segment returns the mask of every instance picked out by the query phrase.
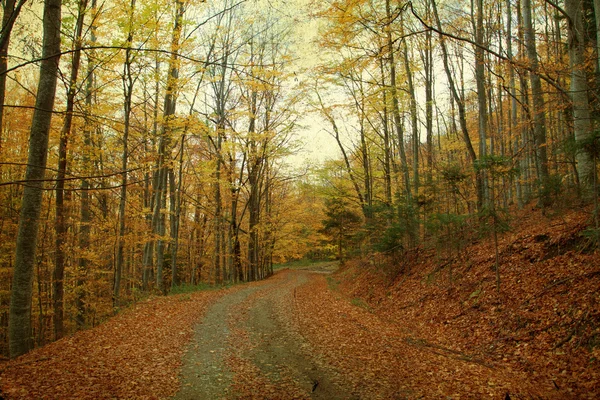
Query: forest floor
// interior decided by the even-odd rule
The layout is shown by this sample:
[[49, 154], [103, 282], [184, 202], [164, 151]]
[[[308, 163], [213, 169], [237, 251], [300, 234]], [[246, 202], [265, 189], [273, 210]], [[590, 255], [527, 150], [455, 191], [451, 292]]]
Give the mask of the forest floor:
[[[545, 215], [539, 210], [524, 210], [515, 214], [509, 231], [498, 237], [499, 289], [496, 277], [496, 251], [493, 240], [488, 237], [473, 240], [469, 233], [454, 233], [452, 242], [463, 241], [460, 253], [445, 246], [394, 255], [373, 255], [367, 259], [350, 261], [329, 280], [344, 297], [362, 306], [389, 326], [396, 326], [405, 328], [404, 342], [453, 358], [486, 366], [488, 373], [477, 380], [463, 380], [462, 372], [445, 371], [445, 382], [460, 388], [463, 397], [479, 397], [476, 391], [494, 387], [502, 388], [513, 398], [600, 399], [600, 251], [591, 244], [589, 227], [593, 218], [590, 209], [564, 209]], [[453, 393], [448, 386], [439, 393]], [[462, 391], [470, 386], [471, 394]], [[509, 370], [513, 379], [504, 374]], [[520, 378], [524, 384], [520, 384], [514, 377]]]
[[598, 253], [579, 248], [585, 217], [582, 213], [567, 213], [551, 220], [535, 213], [525, 219], [526, 227], [501, 236], [501, 292], [495, 290], [494, 249], [488, 240], [470, 244], [461, 257], [442, 258], [439, 251], [424, 251], [416, 256], [408, 256], [392, 265], [380, 255], [349, 263], [333, 274], [334, 264], [319, 264], [310, 268], [281, 270], [267, 280], [224, 289], [150, 299], [137, 304], [98, 327], [71, 336], [0, 365], [0, 386], [4, 399], [30, 399], [328, 399], [559, 399], [600, 397], [600, 367], [598, 359], [600, 286]]

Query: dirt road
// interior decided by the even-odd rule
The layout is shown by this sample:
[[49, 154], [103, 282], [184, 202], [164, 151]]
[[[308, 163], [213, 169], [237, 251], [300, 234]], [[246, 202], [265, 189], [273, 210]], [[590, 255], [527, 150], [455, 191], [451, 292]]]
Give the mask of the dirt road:
[[297, 289], [311, 279], [311, 271], [286, 271], [278, 274], [269, 280], [253, 284], [223, 297], [208, 309], [201, 323], [196, 327], [194, 340], [187, 349], [182, 370], [182, 387], [174, 398], [180, 400], [246, 398], [279, 398], [348, 399], [357, 398], [355, 394], [348, 392], [340, 374], [318, 356], [299, 332], [291, 313]]
[[[342, 275], [326, 275], [329, 269], [320, 265], [311, 270], [285, 270], [264, 281], [241, 285], [227, 289], [148, 299], [95, 328], [77, 333], [0, 366], [0, 396], [9, 399], [174, 399], [178, 400], [253, 399], [287, 400], [292, 399], [488, 399], [573, 398], [565, 391], [557, 391], [550, 379], [532, 374], [524, 369], [511, 369], [501, 362], [485, 358], [485, 352], [467, 355], [459, 348], [446, 348], [420, 326], [412, 326], [404, 321], [393, 321], [371, 309], [360, 299], [346, 297], [338, 286]], [[346, 280], [353, 276], [343, 275]]]
[[[187, 349], [181, 381], [182, 386], [174, 399], [385, 399], [532, 398], [543, 388], [529, 381], [523, 371], [515, 371], [486, 362], [474, 356], [440, 346], [419, 336], [409, 327], [392, 323], [376, 315], [355, 299], [347, 299], [335, 289], [335, 278], [325, 279], [326, 269], [322, 272], [295, 270], [280, 271], [268, 280], [247, 285], [222, 297], [208, 309], [201, 323], [196, 327], [194, 340]], [[547, 398], [554, 398], [544, 388]]]
[[[435, 333], [445, 328], [444, 324], [432, 333], [422, 321], [390, 319], [386, 313], [372, 308], [362, 299], [348, 297], [342, 283], [353, 282], [357, 275], [349, 268], [332, 275], [328, 274], [336, 265], [312, 265], [311, 270], [283, 270], [266, 280], [224, 289], [148, 298], [93, 329], [81, 331], [15, 359], [0, 364], [0, 397], [8, 399], [157, 399], [195, 400], [238, 399], [284, 400], [293, 399], [520, 399], [544, 399], [597, 398], [594, 394], [573, 396], [567, 388], [559, 391], [553, 376], [545, 376], [489, 356], [484, 347], [475, 353], [450, 343], [441, 342]], [[474, 325], [458, 333], [467, 337], [480, 327]]]

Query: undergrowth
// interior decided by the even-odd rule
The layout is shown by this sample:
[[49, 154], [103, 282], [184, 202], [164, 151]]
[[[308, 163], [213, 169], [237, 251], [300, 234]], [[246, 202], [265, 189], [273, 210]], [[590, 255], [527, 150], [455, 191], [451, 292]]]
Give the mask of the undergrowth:
[[173, 295], [184, 294], [202, 291], [211, 290], [216, 290], [221, 289], [228, 288], [234, 285], [233, 283], [227, 283], [216, 285], [210, 284], [205, 282], [201, 282], [195, 285], [187, 284], [183, 284], [175, 287], [170, 290], [169, 295]]

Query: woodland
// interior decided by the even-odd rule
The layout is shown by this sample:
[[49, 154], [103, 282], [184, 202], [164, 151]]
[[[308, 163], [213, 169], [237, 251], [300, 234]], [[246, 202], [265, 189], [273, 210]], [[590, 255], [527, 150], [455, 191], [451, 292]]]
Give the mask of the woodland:
[[[418, 303], [430, 320], [447, 318], [459, 293], [475, 304], [484, 291], [495, 293], [494, 303], [472, 306], [499, 309], [518, 299], [537, 299], [536, 290], [544, 294], [567, 283], [581, 294], [582, 311], [568, 311], [571, 325], [549, 346], [555, 351], [578, 337], [577, 354], [597, 368], [599, 332], [597, 246], [600, 239], [597, 162], [600, 152], [600, 0], [426, 0], [415, 2], [380, 0], [224, 0], [215, 2], [192, 0], [4, 0], [0, 38], [0, 354], [10, 360], [75, 333], [98, 326], [146, 299], [204, 287], [259, 281], [272, 276], [278, 263], [338, 260], [350, 268], [334, 279], [357, 305], [398, 320], [417, 321], [417, 316], [399, 311]], [[567, 258], [554, 266], [566, 274], [533, 284], [508, 267], [553, 259], [569, 251]], [[438, 316], [424, 304], [432, 289], [420, 284], [443, 274], [441, 297], [450, 306]], [[460, 286], [479, 262], [486, 268], [478, 283]], [[479, 327], [480, 320], [463, 310], [457, 323]], [[550, 230], [557, 216], [567, 220], [568, 234]], [[411, 293], [394, 304], [398, 282], [405, 282]], [[509, 260], [513, 253], [528, 254], [544, 246], [545, 255]], [[555, 317], [541, 301], [536, 306], [549, 322]], [[486, 330], [480, 327], [473, 343], [485, 343]], [[448, 347], [457, 338], [440, 333]], [[320, 135], [328, 147], [313, 149]], [[423, 256], [434, 272], [424, 274]], [[305, 154], [321, 153], [316, 162]]]

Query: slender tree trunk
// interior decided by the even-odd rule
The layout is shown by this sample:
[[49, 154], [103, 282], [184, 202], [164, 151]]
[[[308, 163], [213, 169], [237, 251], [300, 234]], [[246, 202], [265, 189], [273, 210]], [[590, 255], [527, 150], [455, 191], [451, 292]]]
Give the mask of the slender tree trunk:
[[172, 217], [174, 221], [173, 228], [171, 233], [173, 242], [171, 258], [172, 272], [172, 280], [171, 287], [174, 288], [180, 285], [177, 255], [179, 248], [179, 237], [180, 225], [181, 205], [182, 201], [181, 196], [183, 177], [183, 157], [184, 153], [186, 136], [182, 134], [181, 141], [178, 177], [177, 190], [172, 199], [175, 203], [174, 215]]
[[2, 154], [3, 142], [3, 124], [4, 120], [3, 115], [5, 101], [7, 73], [6, 75], [8, 64], [8, 50], [13, 27], [22, 7], [26, 2], [28, 0], [21, 0], [17, 1], [13, 0], [5, 0], [3, 3], [3, 12], [2, 25], [0, 33], [0, 155]]
[[[146, 174], [145, 194], [144, 201], [145, 206], [149, 211], [146, 217], [150, 231], [154, 234], [156, 225], [155, 208], [155, 201], [158, 195], [157, 192], [159, 184], [160, 154], [161, 154], [160, 145], [160, 138], [159, 141], [159, 156], [154, 170], [152, 174], [152, 190], [150, 190], [150, 173]], [[142, 266], [142, 289], [149, 290], [154, 273], [154, 260], [155, 238], [153, 237], [147, 241], [144, 247]], [[155, 63], [155, 84], [153, 100], [153, 126], [152, 131], [154, 137], [158, 136], [158, 123], [159, 105], [160, 83], [159, 77], [160, 65], [158, 54], [156, 54]]]
[[214, 237], [215, 241], [214, 246], [214, 271], [215, 283], [220, 284], [222, 281], [221, 271], [222, 239], [221, 231], [223, 230], [222, 215], [223, 214], [222, 209], [221, 186], [221, 167], [222, 135], [221, 128], [217, 127], [217, 136], [215, 148], [216, 156], [214, 192], [215, 207], [214, 224]]
[[43, 20], [43, 49], [35, 108], [31, 126], [26, 177], [27, 184], [23, 192], [19, 222], [9, 316], [9, 348], [11, 359], [27, 352], [32, 348], [31, 315], [31, 301], [34, 266], [43, 193], [43, 181], [47, 162], [48, 142], [57, 82], [58, 67], [60, 55], [61, 0], [45, 0]]
[[596, 36], [596, 63], [597, 63], [596, 67], [596, 71], [600, 76], [600, 0], [594, 0], [594, 12], [595, 16]]
[[55, 340], [62, 338], [64, 334], [64, 324], [63, 320], [64, 308], [64, 280], [65, 258], [65, 244], [67, 233], [65, 198], [65, 180], [67, 168], [67, 150], [70, 137], [72, 124], [77, 82], [80, 65], [81, 53], [81, 44], [84, 18], [88, 0], [80, 0], [73, 44], [74, 51], [71, 62], [71, 72], [66, 101], [65, 117], [60, 135], [56, 190], [55, 217], [55, 229], [56, 233], [55, 248], [55, 264], [53, 274], [53, 297], [54, 319], [54, 332]]
[[[487, 101], [485, 79], [485, 64], [483, 47], [484, 45], [483, 14], [483, 0], [477, 0], [477, 5], [475, 29], [475, 40], [478, 45], [474, 48], [475, 56], [475, 70], [477, 90], [478, 106], [479, 151], [479, 159], [482, 160], [487, 156], [487, 140], [488, 118]], [[478, 173], [481, 183], [477, 185], [480, 192], [478, 195], [479, 202], [478, 207], [481, 209], [487, 202], [486, 196], [487, 188], [487, 174], [485, 169]]]
[[[515, 70], [511, 62], [507, 64], [509, 76], [509, 88], [511, 109], [508, 115], [508, 132], [509, 138], [514, 138], [513, 152], [514, 156], [520, 154], [521, 142], [517, 133], [518, 111], [518, 107], [515, 77]], [[509, 61], [513, 60], [512, 40], [512, 11], [511, 0], [506, 0], [506, 47], [507, 57]], [[523, 208], [524, 204], [523, 199], [521, 179], [521, 170], [516, 177], [515, 183], [517, 202], [519, 209]]]
[[262, 161], [258, 152], [255, 138], [253, 137], [256, 133], [257, 101], [257, 93], [253, 90], [250, 97], [250, 117], [248, 130], [250, 138], [248, 146], [249, 158], [248, 165], [249, 169], [248, 174], [249, 196], [248, 202], [249, 220], [248, 264], [249, 272], [249, 280], [254, 281], [258, 279], [259, 257], [259, 235], [258, 228], [260, 213], [260, 199], [259, 176], [259, 171]]
[[546, 123], [543, 93], [539, 71], [539, 64], [536, 45], [535, 34], [532, 23], [533, 19], [531, 5], [531, 0], [523, 0], [523, 22], [525, 43], [527, 54], [531, 68], [529, 73], [531, 85], [531, 91], [533, 103], [533, 125], [536, 162], [536, 166], [540, 183], [540, 205], [543, 207], [547, 206], [549, 201], [547, 189], [549, 177], [546, 136]]
[[176, 0], [176, 13], [171, 45], [171, 56], [169, 62], [169, 73], [164, 101], [163, 116], [163, 120], [159, 142], [159, 169], [158, 186], [156, 191], [155, 208], [155, 214], [156, 218], [153, 217], [154, 233], [159, 237], [156, 246], [157, 257], [156, 276], [156, 288], [162, 292], [165, 290], [163, 279], [164, 249], [164, 237], [166, 229], [165, 224], [165, 216], [162, 211], [166, 202], [166, 192], [167, 176], [169, 168], [167, 158], [169, 157], [172, 128], [172, 120], [174, 117], [176, 109], [177, 89], [177, 82], [179, 73], [178, 60], [178, 54], [182, 29], [182, 21], [185, 8], [182, 0]]
[[339, 129], [335, 120], [331, 114], [328, 111], [323, 103], [322, 99], [317, 90], [316, 94], [318, 98], [323, 114], [330, 123], [332, 127], [333, 131], [332, 137], [334, 137], [342, 155], [346, 169], [351, 181], [356, 194], [359, 200], [359, 202], [364, 214], [365, 208], [365, 201], [364, 197], [354, 173], [346, 150], [341, 141]]
[[[364, 180], [364, 197], [366, 201], [364, 214], [366, 215], [369, 220], [373, 218], [373, 186], [369, 151], [369, 147], [367, 143], [364, 120], [364, 111], [359, 108], [358, 112], [362, 115], [359, 117], [360, 131], [360, 150]], [[364, 99], [361, 100], [364, 105]]]
[[426, 166], [427, 170], [426, 175], [426, 185], [431, 186], [433, 182], [433, 156], [434, 152], [433, 145], [433, 105], [434, 101], [433, 94], [434, 77], [433, 62], [433, 55], [432, 32], [429, 31], [425, 33], [425, 40], [426, 40], [424, 52], [425, 83], [426, 119], [426, 146], [427, 150], [426, 159]]
[[[475, 166], [477, 162], [477, 156], [469, 136], [467, 124], [465, 104], [463, 98], [458, 91], [455, 83], [453, 71], [450, 67], [448, 57], [448, 50], [446, 44], [445, 37], [440, 34], [440, 43], [442, 51], [442, 58], [451, 93], [458, 110], [459, 118], [459, 123], [461, 127], [462, 136], [472, 163]], [[482, 204], [483, 200], [481, 196], [483, 192], [481, 174], [476, 171], [476, 179], [478, 198], [478, 205]], [[442, 29], [441, 24], [437, 9], [436, 1], [432, 0], [431, 2], [433, 14], [438, 29], [441, 33]]]
[[[383, 90], [381, 90], [382, 98], [383, 110], [381, 114], [381, 121], [383, 133], [385, 157], [384, 160], [385, 188], [385, 193], [386, 205], [391, 209], [393, 203], [392, 192], [392, 170], [393, 172], [392, 163], [393, 163], [392, 144], [389, 128], [389, 121], [387, 98], [387, 87], [385, 73], [385, 63], [382, 57], [379, 62], [381, 77], [381, 83]], [[391, 219], [391, 215], [387, 218]]]
[[[79, 236], [79, 246], [81, 254], [79, 256], [76, 277], [76, 286], [75, 290], [76, 294], [75, 301], [76, 311], [75, 320], [79, 329], [85, 327], [86, 321], [86, 305], [85, 301], [86, 293], [86, 277], [88, 270], [88, 257], [86, 253], [90, 247], [91, 216], [90, 198], [89, 191], [91, 186], [88, 178], [83, 178], [80, 189], [81, 195], [80, 223]], [[84, 134], [84, 148], [82, 159], [82, 163], [87, 175], [90, 170], [90, 157], [89, 150], [91, 147], [90, 135]]]
[[[86, 321], [86, 313], [85, 300], [86, 288], [85, 288], [88, 265], [88, 259], [85, 253], [89, 249], [90, 243], [91, 221], [91, 208], [89, 190], [92, 187], [88, 178], [83, 178], [80, 187], [81, 198], [80, 209], [80, 223], [78, 243], [81, 252], [79, 256], [76, 273], [75, 304], [76, 311], [75, 320], [78, 328], [84, 328]], [[91, 156], [92, 150], [92, 135], [94, 128], [89, 114], [93, 103], [93, 95], [95, 80], [93, 60], [94, 56], [93, 51], [88, 58], [88, 71], [86, 82], [86, 93], [85, 102], [86, 106], [85, 121], [85, 126], [83, 131], [82, 167], [86, 175], [90, 175], [92, 168]], [[91, 33], [91, 42], [96, 43], [96, 28], [92, 26]], [[95, 10], [96, 6], [96, 1], [92, 0], [93, 9]]]
[[[417, 102], [413, 80], [413, 76], [410, 64], [408, 52], [408, 47], [405, 39], [403, 39], [403, 52], [404, 64], [407, 80], [409, 96], [410, 96], [410, 110], [413, 147], [413, 176], [414, 192], [415, 196], [418, 196], [419, 190], [419, 177], [418, 166], [420, 142], [418, 124], [419, 124], [418, 117]], [[428, 88], [430, 88], [430, 82], [426, 82], [426, 104], [431, 100], [427, 98], [429, 93]]]
[[163, 156], [161, 163], [158, 173], [158, 184], [156, 188], [155, 206], [153, 218], [154, 235], [158, 237], [155, 245], [156, 259], [156, 279], [155, 286], [158, 291], [163, 292], [164, 288], [163, 276], [164, 258], [164, 237], [166, 228], [165, 225], [165, 215], [164, 211], [166, 204], [167, 177], [169, 170], [165, 165], [166, 150], [164, 150], [165, 146], [161, 146], [163, 150], [160, 151]]
[[399, 142], [399, 148], [401, 163], [405, 184], [405, 190], [406, 200], [409, 205], [412, 201], [412, 197], [410, 183], [410, 177], [405, 148], [404, 134], [401, 120], [398, 96], [396, 82], [396, 76], [395, 51], [393, 47], [392, 30], [391, 24], [392, 20], [390, 0], [386, 0], [386, 14], [387, 22], [385, 27], [386, 31], [388, 64], [389, 64], [390, 74], [390, 94], [392, 98], [392, 111], [394, 123]]
[[126, 213], [127, 193], [128, 177], [127, 170], [128, 166], [129, 150], [128, 146], [134, 81], [131, 70], [132, 62], [131, 48], [133, 40], [133, 22], [135, 7], [135, 0], [131, 0], [129, 8], [129, 16], [127, 37], [126, 41], [125, 58], [122, 75], [124, 99], [123, 103], [124, 121], [124, 128], [122, 142], [121, 171], [121, 183], [119, 205], [119, 228], [114, 280], [113, 295], [113, 307], [118, 309], [120, 301], [120, 293], [124, 259], [124, 238], [126, 231]]

